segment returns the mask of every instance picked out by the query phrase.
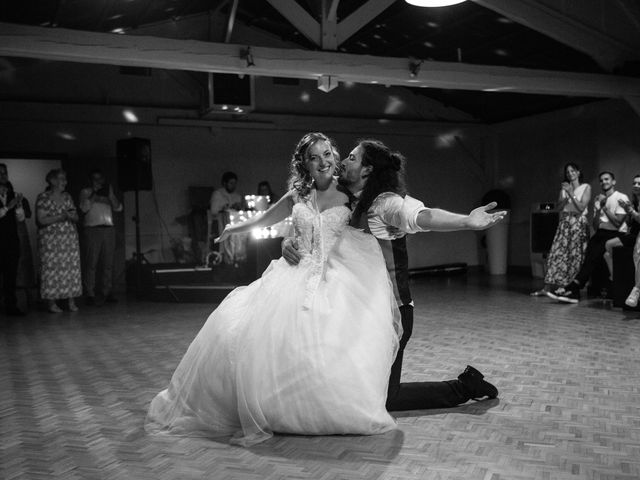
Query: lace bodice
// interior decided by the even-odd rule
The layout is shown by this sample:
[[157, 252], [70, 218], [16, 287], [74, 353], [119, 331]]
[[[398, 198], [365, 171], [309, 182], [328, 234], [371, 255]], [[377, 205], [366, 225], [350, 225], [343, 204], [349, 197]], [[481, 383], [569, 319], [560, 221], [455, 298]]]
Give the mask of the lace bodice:
[[326, 258], [326, 254], [331, 248], [348, 223], [350, 211], [346, 206], [338, 206], [330, 208], [320, 212], [309, 202], [295, 204], [292, 213], [295, 236], [298, 241], [298, 247], [303, 253]]
[[304, 306], [310, 308], [315, 292], [323, 277], [327, 256], [336, 241], [348, 224], [350, 213], [349, 207], [343, 206], [335, 206], [320, 212], [311, 201], [295, 203], [292, 212], [292, 216], [295, 235], [298, 243], [298, 249], [304, 255], [301, 264], [309, 264], [310, 272], [307, 282]]

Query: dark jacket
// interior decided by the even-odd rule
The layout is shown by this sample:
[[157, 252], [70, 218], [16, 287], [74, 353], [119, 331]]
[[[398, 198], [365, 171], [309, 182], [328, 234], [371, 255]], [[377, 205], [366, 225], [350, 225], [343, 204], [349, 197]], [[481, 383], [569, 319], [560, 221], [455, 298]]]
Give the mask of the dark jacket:
[[[16, 208], [13, 208], [8, 211], [4, 217], [0, 218], [0, 255], [16, 255], [19, 251], [19, 240], [17, 230]], [[9, 189], [7, 196], [7, 204], [11, 202], [15, 197], [15, 194], [12, 189]], [[4, 204], [0, 198], [0, 207], [5, 207]]]

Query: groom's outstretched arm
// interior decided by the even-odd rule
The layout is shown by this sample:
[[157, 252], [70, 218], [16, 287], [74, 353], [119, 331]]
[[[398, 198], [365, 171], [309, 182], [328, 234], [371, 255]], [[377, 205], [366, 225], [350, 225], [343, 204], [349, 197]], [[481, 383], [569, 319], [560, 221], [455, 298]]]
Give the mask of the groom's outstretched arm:
[[425, 230], [438, 231], [477, 230], [483, 230], [491, 227], [502, 220], [507, 213], [503, 211], [490, 213], [489, 211], [496, 208], [497, 204], [493, 202], [477, 208], [467, 215], [458, 214], [440, 209], [426, 208], [419, 213], [417, 219], [417, 223], [419, 227]]

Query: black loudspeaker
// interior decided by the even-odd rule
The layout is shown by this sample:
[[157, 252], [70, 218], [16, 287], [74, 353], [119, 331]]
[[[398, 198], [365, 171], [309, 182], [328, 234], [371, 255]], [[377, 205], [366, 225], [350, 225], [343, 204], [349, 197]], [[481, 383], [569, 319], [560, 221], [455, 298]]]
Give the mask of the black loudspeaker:
[[150, 140], [136, 137], [117, 141], [118, 181], [120, 191], [152, 190], [152, 178], [151, 153]]
[[531, 253], [547, 253], [550, 251], [553, 240], [559, 221], [559, 214], [557, 211], [544, 210], [531, 213]]

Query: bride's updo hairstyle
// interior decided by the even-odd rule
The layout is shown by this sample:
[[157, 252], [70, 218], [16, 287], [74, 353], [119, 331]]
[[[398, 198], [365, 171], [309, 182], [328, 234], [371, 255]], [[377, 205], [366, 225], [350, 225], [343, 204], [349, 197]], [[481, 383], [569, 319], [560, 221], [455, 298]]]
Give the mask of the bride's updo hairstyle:
[[375, 198], [383, 192], [393, 192], [398, 194], [403, 197], [406, 195], [405, 174], [405, 158], [401, 153], [391, 150], [381, 142], [377, 140], [366, 139], [359, 141], [358, 145], [361, 149], [362, 153], [362, 166], [373, 166], [372, 172], [366, 177], [366, 182], [353, 215], [357, 220], [363, 212], [367, 212]]
[[313, 181], [309, 172], [306, 166], [307, 154], [310, 147], [319, 141], [324, 141], [328, 142], [333, 152], [337, 168], [339, 161], [339, 157], [338, 152], [332, 140], [321, 132], [312, 132], [305, 135], [298, 143], [293, 154], [290, 164], [290, 173], [288, 181], [288, 186], [289, 190], [294, 190], [299, 198], [306, 198], [310, 193]]

